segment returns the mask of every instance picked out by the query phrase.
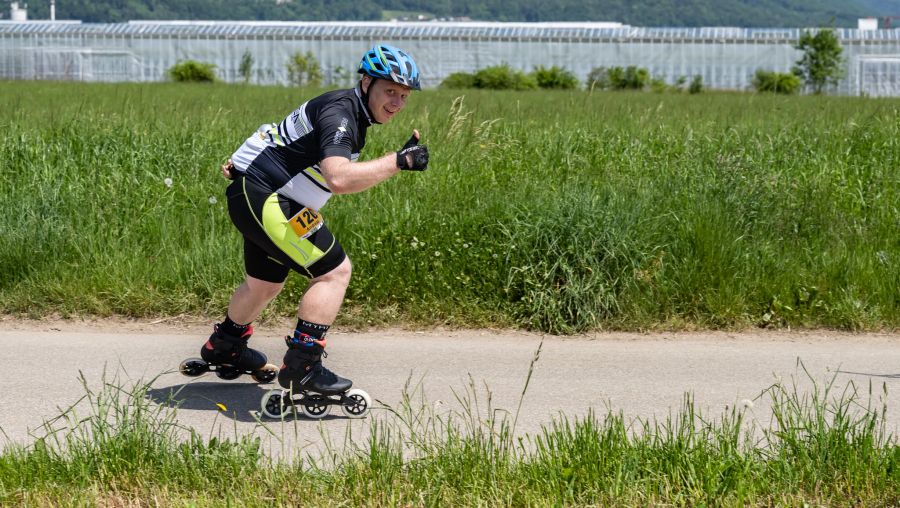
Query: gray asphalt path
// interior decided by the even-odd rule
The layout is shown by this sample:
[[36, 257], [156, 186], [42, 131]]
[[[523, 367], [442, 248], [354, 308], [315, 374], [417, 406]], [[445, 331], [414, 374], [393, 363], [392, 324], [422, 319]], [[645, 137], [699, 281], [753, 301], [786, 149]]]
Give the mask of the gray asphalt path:
[[[439, 414], [462, 409], [455, 395], [464, 394], [473, 380], [483, 414], [489, 390], [492, 407], [514, 412], [522, 400], [517, 432], [531, 435], [558, 416], [580, 417], [590, 410], [623, 412], [627, 418], [664, 418], [681, 407], [685, 394], [692, 393], [697, 407], [711, 417], [720, 416], [726, 408], [753, 399], [775, 382], [797, 380], [804, 391], [812, 387], [797, 364], [799, 358], [815, 380], [824, 382], [834, 377], [836, 390], [853, 381], [866, 396], [870, 381], [878, 398], [887, 386], [888, 428], [896, 433], [900, 412], [900, 335], [823, 332], [672, 333], [638, 334], [612, 333], [574, 337], [543, 337], [537, 334], [478, 331], [391, 331], [329, 334], [327, 365], [379, 401], [369, 419], [349, 421], [337, 409], [322, 423], [294, 417], [285, 422], [265, 421], [265, 429], [257, 421], [260, 397], [272, 386], [255, 385], [247, 377], [225, 382], [210, 374], [191, 379], [178, 374], [177, 365], [186, 357], [195, 356], [208, 333], [208, 327], [115, 323], [23, 323], [6, 319], [0, 337], [3, 354], [0, 381], [0, 428], [6, 436], [4, 442], [28, 443], [42, 433], [41, 424], [78, 400], [85, 392], [79, 380], [80, 372], [95, 391], [105, 378], [123, 386], [155, 378], [149, 395], [155, 404], [165, 404], [177, 390], [178, 422], [205, 435], [258, 434], [272, 455], [323, 451], [326, 438], [339, 449], [349, 433], [356, 442], [364, 439], [372, 420], [392, 418], [382, 404], [399, 407], [406, 384], [418, 385], [426, 400], [417, 404], [434, 408]], [[277, 326], [259, 328], [252, 342], [278, 365], [285, 349]], [[755, 401], [753, 412], [763, 423], [768, 422], [766, 397]], [[524, 398], [522, 393], [534, 354], [544, 342]]]

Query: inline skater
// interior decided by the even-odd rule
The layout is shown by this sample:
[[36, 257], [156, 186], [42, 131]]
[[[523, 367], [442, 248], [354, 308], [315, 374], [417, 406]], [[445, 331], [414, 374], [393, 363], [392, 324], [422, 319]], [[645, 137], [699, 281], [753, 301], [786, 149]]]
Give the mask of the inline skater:
[[420, 90], [419, 71], [411, 55], [393, 46], [378, 44], [363, 55], [358, 71], [362, 76], [354, 88], [327, 92], [302, 104], [277, 125], [264, 125], [244, 142], [221, 169], [224, 176], [233, 180], [226, 192], [230, 218], [243, 237], [246, 278], [233, 294], [223, 321], [214, 325], [213, 333], [201, 348], [201, 357], [212, 365], [229, 364], [247, 372], [263, 368], [268, 360], [262, 352], [248, 347], [253, 322], [270, 301], [279, 294], [291, 269], [311, 281], [299, 302], [295, 331], [286, 337], [287, 349], [278, 377], [279, 384], [289, 390], [334, 394], [346, 392], [353, 383], [322, 366], [327, 331], [337, 316], [351, 277], [351, 262], [327, 225], [320, 210], [332, 195], [361, 192], [405, 170], [424, 171], [428, 164], [428, 147], [419, 144], [418, 129], [400, 150], [367, 162], [356, 161], [364, 145], [368, 127], [389, 122], [404, 109], [412, 90]]

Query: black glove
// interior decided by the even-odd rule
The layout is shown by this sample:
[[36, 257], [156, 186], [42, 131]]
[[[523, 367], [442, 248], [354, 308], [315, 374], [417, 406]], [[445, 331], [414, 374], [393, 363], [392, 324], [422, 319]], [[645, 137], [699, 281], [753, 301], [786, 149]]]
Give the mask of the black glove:
[[[426, 145], [417, 145], [417, 140], [410, 139], [403, 149], [397, 153], [397, 166], [402, 170], [407, 170], [424, 171], [427, 167], [429, 159], [428, 150]], [[407, 155], [411, 155], [412, 165], [408, 164]], [[413, 145], [409, 146], [411, 142]]]
[[414, 133], [411, 137], [405, 144], [402, 148], [401, 151], [414, 146], [417, 146], [419, 142], [419, 139]]

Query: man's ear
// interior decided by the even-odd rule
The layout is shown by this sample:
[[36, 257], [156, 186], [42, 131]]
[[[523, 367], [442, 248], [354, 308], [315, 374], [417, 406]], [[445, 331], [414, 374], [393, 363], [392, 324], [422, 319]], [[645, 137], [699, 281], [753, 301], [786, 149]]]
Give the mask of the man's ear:
[[361, 86], [363, 93], [368, 93], [369, 86], [371, 85], [372, 80], [371, 76], [367, 75], [363, 75], [362, 79], [361, 80]]

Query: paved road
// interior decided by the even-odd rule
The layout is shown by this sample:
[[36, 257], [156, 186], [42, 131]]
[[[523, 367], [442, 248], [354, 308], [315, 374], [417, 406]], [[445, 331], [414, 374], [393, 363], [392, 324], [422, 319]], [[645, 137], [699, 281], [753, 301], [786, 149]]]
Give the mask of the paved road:
[[[604, 414], [608, 407], [629, 417], [664, 417], [681, 406], [686, 392], [690, 392], [703, 413], [714, 417], [744, 400], [753, 399], [777, 380], [797, 379], [805, 390], [811, 386], [796, 361], [801, 360], [814, 378], [821, 381], [834, 377], [838, 389], [853, 380], [866, 392], [871, 381], [878, 397], [887, 385], [888, 429], [897, 432], [900, 385], [900, 334], [853, 335], [831, 332], [606, 334], [583, 337], [544, 337], [535, 334], [476, 331], [387, 332], [330, 334], [327, 365], [384, 404], [399, 406], [406, 383], [419, 384], [429, 406], [441, 413], [462, 409], [454, 394], [465, 394], [471, 378], [475, 383], [483, 414], [488, 389], [493, 407], [516, 412], [534, 353], [544, 342], [522, 405], [517, 431], [532, 435], [558, 415], [581, 416], [591, 408]], [[339, 449], [349, 430], [356, 441], [364, 439], [372, 419], [349, 421], [336, 408], [323, 423], [293, 418], [284, 423], [268, 421], [266, 431], [256, 421], [260, 398], [268, 388], [251, 383], [248, 378], [225, 382], [210, 374], [191, 380], [174, 371], [183, 358], [195, 356], [208, 328], [154, 324], [25, 323], [6, 319], [0, 337], [3, 354], [0, 381], [0, 428], [10, 442], [29, 443], [42, 424], [85, 394], [78, 377], [80, 371], [92, 389], [99, 389], [104, 375], [122, 385], [155, 378], [149, 394], [155, 404], [165, 404], [171, 393], [178, 390], [178, 422], [208, 435], [217, 433], [227, 437], [251, 432], [261, 436], [267, 450], [275, 456], [302, 450], [318, 454], [326, 437]], [[259, 330], [252, 341], [278, 364], [285, 346], [275, 331]], [[767, 399], [758, 399], [753, 411], [762, 423], [768, 422]], [[374, 418], [391, 419], [390, 413], [381, 406], [372, 412]], [[215, 403], [225, 404], [227, 411], [221, 411]]]

